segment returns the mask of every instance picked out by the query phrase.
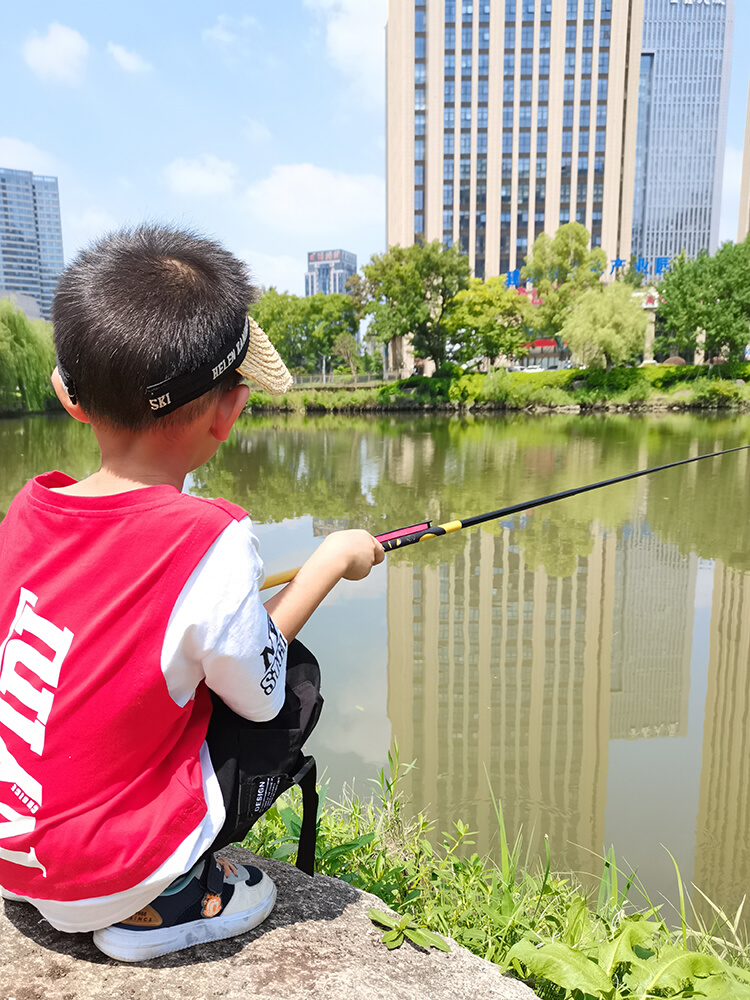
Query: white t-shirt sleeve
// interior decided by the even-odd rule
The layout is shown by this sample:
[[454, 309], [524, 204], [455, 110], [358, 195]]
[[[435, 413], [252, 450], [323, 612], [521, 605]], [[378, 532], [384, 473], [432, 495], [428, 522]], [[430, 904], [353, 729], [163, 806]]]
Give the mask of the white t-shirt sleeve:
[[277, 715], [284, 703], [287, 643], [268, 615], [261, 600], [259, 589], [265, 576], [250, 518], [240, 521], [232, 521], [207, 551], [187, 581], [172, 610], [163, 642], [161, 667], [170, 695], [178, 705], [183, 706], [192, 698], [202, 679], [235, 713], [255, 721], [268, 721]]

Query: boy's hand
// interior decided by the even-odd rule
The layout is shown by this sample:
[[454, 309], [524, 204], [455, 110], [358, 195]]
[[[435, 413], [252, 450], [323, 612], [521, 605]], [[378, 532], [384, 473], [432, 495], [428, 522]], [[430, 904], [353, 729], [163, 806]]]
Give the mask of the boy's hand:
[[383, 546], [367, 531], [360, 529], [351, 529], [336, 532], [328, 536], [321, 546], [321, 550], [325, 550], [325, 557], [342, 561], [341, 578], [349, 580], [360, 580], [368, 576], [373, 566], [382, 562], [385, 556]]

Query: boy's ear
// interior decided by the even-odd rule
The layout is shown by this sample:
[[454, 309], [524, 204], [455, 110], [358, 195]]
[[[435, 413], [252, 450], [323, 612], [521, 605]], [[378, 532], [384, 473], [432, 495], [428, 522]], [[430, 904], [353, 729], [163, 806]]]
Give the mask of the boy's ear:
[[83, 423], [90, 423], [89, 419], [83, 411], [78, 402], [72, 403], [63, 385], [57, 367], [55, 367], [50, 378], [51, 383], [59, 400], [66, 411], [77, 420]]
[[235, 422], [244, 408], [249, 395], [249, 385], [241, 384], [223, 393], [218, 400], [214, 412], [214, 418], [209, 431], [217, 441], [226, 441]]

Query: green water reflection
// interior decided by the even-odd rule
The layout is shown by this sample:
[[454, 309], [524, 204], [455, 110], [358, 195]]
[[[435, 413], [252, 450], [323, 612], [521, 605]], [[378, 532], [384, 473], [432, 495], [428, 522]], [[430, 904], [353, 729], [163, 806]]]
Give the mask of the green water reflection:
[[[327, 706], [314, 747], [334, 786], [355, 776], [360, 786], [384, 762], [390, 739], [397, 738], [403, 759], [418, 762], [405, 781], [416, 809], [427, 808], [441, 831], [459, 817], [471, 824], [479, 851], [493, 849], [496, 827], [488, 784], [501, 797], [510, 834], [522, 829], [536, 851], [549, 834], [556, 867], [590, 872], [606, 843], [637, 868], [650, 891], [675, 896], [671, 863], [660, 844], [673, 851], [684, 875], [728, 909], [740, 903], [750, 872], [750, 770], [748, 748], [750, 621], [750, 462], [745, 451], [636, 480], [390, 555], [364, 584], [342, 584], [306, 627], [303, 638], [322, 659]], [[269, 572], [299, 564], [330, 526], [359, 525], [375, 531], [430, 518], [439, 522], [750, 441], [748, 418], [702, 419], [688, 416], [588, 418], [564, 417], [489, 419], [244, 418], [215, 459], [192, 476], [188, 488], [201, 495], [221, 495], [244, 506], [255, 519]], [[54, 466], [79, 477], [95, 466], [96, 456], [88, 430], [64, 419], [0, 422], [0, 511], [28, 477]]]

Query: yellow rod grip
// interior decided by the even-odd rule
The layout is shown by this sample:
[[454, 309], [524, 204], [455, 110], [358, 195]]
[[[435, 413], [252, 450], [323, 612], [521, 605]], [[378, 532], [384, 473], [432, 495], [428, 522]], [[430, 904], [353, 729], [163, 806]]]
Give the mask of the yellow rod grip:
[[263, 584], [260, 588], [261, 591], [269, 589], [288, 583], [296, 576], [299, 571], [300, 567], [267, 576]]

